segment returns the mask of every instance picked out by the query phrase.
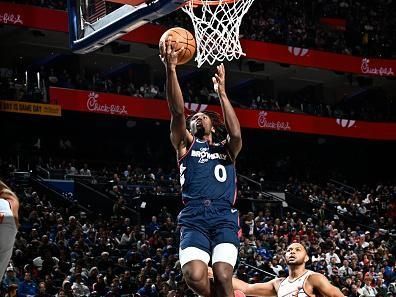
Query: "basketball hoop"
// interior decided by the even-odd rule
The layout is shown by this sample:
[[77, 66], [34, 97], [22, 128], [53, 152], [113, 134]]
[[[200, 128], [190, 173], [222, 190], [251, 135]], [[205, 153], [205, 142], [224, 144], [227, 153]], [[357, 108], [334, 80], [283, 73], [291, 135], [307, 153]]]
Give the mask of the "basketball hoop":
[[194, 27], [197, 46], [197, 53], [196, 60], [200, 68], [206, 61], [212, 66], [216, 61], [220, 62], [226, 60], [230, 61], [233, 59], [238, 59], [246, 53], [243, 53], [239, 39], [239, 28], [243, 17], [250, 7], [254, 0], [190, 0], [182, 7], [183, 11], [187, 13], [190, 17]]
[[194, 6], [211, 5], [211, 6], [218, 5], [226, 3], [233, 3], [238, 1], [240, 0], [226, 0], [220, 1], [206, 0], [208, 1], [202, 0], [190, 0], [189, 2], [193, 4]]

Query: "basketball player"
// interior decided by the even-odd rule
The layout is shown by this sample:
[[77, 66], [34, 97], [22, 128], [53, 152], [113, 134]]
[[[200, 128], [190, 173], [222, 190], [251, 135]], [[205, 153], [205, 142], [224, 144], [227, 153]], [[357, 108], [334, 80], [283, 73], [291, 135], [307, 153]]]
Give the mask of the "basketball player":
[[[186, 121], [184, 114], [184, 103], [176, 72], [176, 65], [178, 56], [182, 49], [176, 50], [168, 38], [168, 43], [162, 45], [161, 58], [165, 66], [167, 79], [166, 86], [168, 106], [171, 114], [170, 135], [171, 142], [176, 151], [180, 173], [180, 181], [182, 188], [182, 198], [185, 205], [178, 218], [178, 223], [181, 228], [179, 257], [184, 277], [189, 287], [199, 295], [207, 297], [211, 296], [211, 292], [217, 296], [228, 297], [233, 297], [232, 280], [233, 268], [236, 263], [239, 243], [238, 234], [239, 227], [237, 210], [232, 208], [236, 197], [236, 182], [235, 161], [242, 146], [240, 124], [225, 92], [225, 70], [223, 64], [217, 67], [217, 72], [212, 79], [221, 104], [224, 122], [220, 122], [220, 116], [215, 113], [203, 112], [198, 112]], [[214, 280], [214, 287], [210, 284], [207, 273], [208, 261], [212, 261]], [[219, 130], [225, 127], [227, 133], [223, 139], [217, 140]]]
[[17, 196], [0, 180], [0, 279], [3, 277], [12, 255], [13, 247], [15, 241], [15, 237], [17, 232], [19, 203]]
[[[247, 296], [266, 296], [289, 297], [313, 297], [317, 296], [334, 297], [344, 297], [341, 291], [336, 287], [330, 284], [327, 278], [323, 275], [306, 269], [305, 264], [309, 259], [305, 247], [299, 243], [294, 243], [288, 246], [285, 256], [289, 271], [289, 276], [286, 278], [277, 278], [265, 283], [261, 283], [249, 284], [233, 277], [232, 283], [235, 290], [239, 290]], [[208, 274], [211, 274], [210, 269]]]

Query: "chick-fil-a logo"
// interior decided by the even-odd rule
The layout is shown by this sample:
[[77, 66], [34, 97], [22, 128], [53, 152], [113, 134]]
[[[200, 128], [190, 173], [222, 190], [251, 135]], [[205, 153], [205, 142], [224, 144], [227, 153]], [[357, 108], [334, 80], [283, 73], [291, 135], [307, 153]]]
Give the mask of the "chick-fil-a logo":
[[366, 58], [363, 58], [361, 64], [361, 70], [363, 74], [367, 74], [383, 76], [394, 76], [394, 73], [392, 67], [370, 67], [370, 60]]
[[127, 111], [125, 105], [113, 105], [115, 104], [109, 105], [105, 104], [101, 104], [98, 102], [99, 94], [98, 94], [94, 92], [90, 92], [88, 96], [87, 105], [88, 110], [94, 112], [99, 112], [112, 114], [116, 114], [120, 115], [127, 114]]
[[282, 130], [286, 131], [291, 130], [291, 126], [290, 126], [289, 122], [281, 121], [269, 121], [267, 118], [268, 113], [264, 111], [261, 111], [260, 113], [259, 111], [258, 122], [259, 127], [264, 128], [266, 128], [276, 130]]
[[19, 14], [15, 15], [10, 13], [2, 13], [4, 14], [0, 14], [0, 23], [9, 24], [23, 24], [23, 20], [22, 20], [20, 15]]
[[308, 55], [309, 51], [310, 50], [305, 48], [295, 47], [289, 46], [288, 49], [289, 52], [295, 56], [299, 57], [303, 57], [307, 55]]
[[355, 126], [356, 122], [355, 120], [343, 119], [337, 118], [336, 121], [337, 124], [343, 128], [351, 128]]
[[196, 112], [202, 112], [206, 110], [208, 106], [209, 105], [203, 104], [189, 103], [185, 103], [185, 108], [188, 110]]

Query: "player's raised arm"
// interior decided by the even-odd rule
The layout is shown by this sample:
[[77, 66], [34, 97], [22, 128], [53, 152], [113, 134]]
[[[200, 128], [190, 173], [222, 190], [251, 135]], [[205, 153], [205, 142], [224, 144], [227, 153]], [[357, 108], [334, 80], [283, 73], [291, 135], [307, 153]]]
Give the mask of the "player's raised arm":
[[166, 92], [167, 100], [171, 116], [171, 122], [170, 126], [171, 134], [171, 141], [179, 156], [183, 154], [187, 146], [192, 140], [192, 136], [186, 129], [186, 125], [184, 113], [184, 102], [181, 89], [178, 80], [176, 70], [177, 60], [180, 53], [183, 49], [175, 50], [175, 44], [172, 45], [171, 38], [170, 36], [168, 40], [161, 45], [161, 51], [160, 55], [166, 69], [166, 75], [167, 79], [166, 84]]
[[[280, 280], [278, 277], [278, 279], [274, 279], [268, 282], [262, 283], [249, 284], [241, 280], [234, 277], [232, 279], [232, 285], [234, 290], [238, 290], [242, 292], [247, 296], [261, 296], [265, 297], [276, 296], [277, 293], [275, 287]], [[208, 267], [208, 276], [209, 278], [213, 278], [213, 271], [211, 267]]]
[[309, 284], [312, 285], [313, 289], [314, 292], [318, 292], [321, 296], [328, 297], [344, 297], [343, 293], [336, 287], [331, 284], [325, 276], [318, 273], [316, 273], [309, 276]]
[[223, 64], [222, 64], [217, 67], [217, 72], [213, 78], [212, 78], [215, 90], [219, 96], [223, 114], [225, 125], [228, 133], [227, 146], [228, 150], [231, 155], [234, 161], [242, 148], [242, 142], [240, 125], [239, 121], [231, 104], [227, 96], [225, 88], [225, 69]]

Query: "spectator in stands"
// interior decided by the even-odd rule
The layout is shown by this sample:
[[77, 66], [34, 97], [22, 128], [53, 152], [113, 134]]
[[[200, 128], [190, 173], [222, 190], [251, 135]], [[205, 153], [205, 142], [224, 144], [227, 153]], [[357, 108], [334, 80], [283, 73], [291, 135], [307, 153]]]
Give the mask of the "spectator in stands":
[[94, 292], [99, 296], [105, 296], [107, 292], [107, 289], [106, 284], [104, 280], [104, 276], [103, 274], [99, 274], [97, 277], [97, 282], [93, 284], [93, 292]]
[[352, 276], [353, 272], [351, 268], [349, 266], [349, 261], [345, 259], [344, 261], [343, 259], [343, 265], [338, 271], [339, 276], [342, 277], [348, 277]]
[[366, 297], [375, 297], [377, 294], [377, 290], [371, 285], [372, 281], [371, 277], [370, 276], [366, 276], [364, 279], [364, 285], [362, 288], [362, 294]]
[[376, 285], [375, 289], [377, 290], [377, 295], [384, 297], [387, 296], [387, 287], [385, 283], [384, 282], [383, 278], [380, 276], [379, 275], [376, 281]]
[[130, 246], [131, 243], [136, 242], [135, 232], [131, 229], [133, 228], [129, 226], [125, 228], [127, 229], [126, 230], [122, 235], [119, 244], [120, 246], [125, 247]]
[[[53, 278], [50, 274], [46, 274], [48, 275], [45, 275], [45, 282], [44, 280], [45, 286], [45, 292], [50, 295], [53, 296], [58, 292], [57, 288], [54, 283]], [[58, 275], [58, 273], [56, 273], [57, 269], [57, 268], [54, 267], [54, 276]]]
[[147, 279], [143, 287], [140, 288], [137, 292], [140, 296], [155, 297], [159, 296], [158, 295], [158, 293], [150, 278], [147, 278]]
[[14, 285], [18, 286], [19, 284], [19, 280], [16, 276], [16, 274], [14, 269], [12, 266], [8, 266], [6, 270], [6, 273], [2, 281], [2, 287], [4, 290], [8, 290], [8, 287], [12, 285]]
[[166, 282], [169, 286], [171, 290], [176, 290], [177, 288], [177, 284], [176, 275], [175, 271], [170, 271], [169, 275], [169, 279]]
[[72, 175], [77, 175], [78, 173], [78, 172], [75, 166], [70, 162], [67, 167], [66, 172], [67, 174]]
[[158, 271], [153, 267], [153, 262], [151, 258], [146, 258], [144, 262], [145, 262], [145, 266], [143, 267], [141, 272], [144, 276], [145, 278], [156, 279]]
[[41, 253], [42, 255], [33, 259], [33, 264], [36, 269], [40, 272], [43, 277], [47, 274], [50, 274], [55, 266], [57, 266], [59, 259], [55, 257], [52, 257], [52, 253], [50, 249], [46, 248], [41, 248]]
[[31, 273], [29, 272], [25, 272], [24, 276], [24, 280], [21, 282], [20, 283], [18, 287], [18, 297], [23, 297], [34, 296], [38, 294], [38, 289], [37, 285], [31, 278]]
[[341, 262], [340, 258], [339, 258], [338, 254], [335, 253], [335, 248], [331, 248], [331, 250], [330, 251], [326, 253], [326, 255], [325, 259], [327, 263], [330, 263], [332, 258], [334, 258], [335, 264], [340, 264]]
[[71, 288], [75, 296], [88, 296], [90, 293], [90, 291], [88, 287], [82, 282], [82, 278], [81, 273], [75, 273], [74, 278], [75, 276], [75, 280], [73, 283]]
[[120, 290], [120, 294], [123, 295], [130, 294], [130, 292], [132, 292], [136, 291], [135, 284], [134, 286], [134, 281], [129, 270], [125, 270], [125, 271], [120, 280], [120, 286], [119, 284]]
[[37, 296], [44, 297], [49, 297], [52, 295], [48, 294], [47, 295], [46, 289], [45, 282], [40, 282], [39, 285], [39, 292]]
[[80, 169], [80, 175], [87, 176], [91, 176], [91, 172], [89, 168], [88, 170], [88, 164], [86, 163], [84, 163], [83, 168]]
[[[83, 219], [81, 215], [81, 209], [71, 207], [70, 201], [62, 206], [57, 199], [49, 200], [39, 192], [32, 194], [36, 189], [23, 189], [26, 185], [19, 185], [21, 202], [20, 220], [22, 227], [17, 237], [15, 250], [12, 260], [13, 268], [19, 277], [26, 271], [32, 271], [31, 279], [41, 287], [41, 282], [45, 280], [46, 294], [64, 296], [73, 296], [70, 282], [75, 283], [75, 274], [80, 273], [82, 281], [92, 293], [97, 290], [99, 296], [105, 296], [109, 290], [111, 294], [120, 294], [127, 291], [136, 292], [146, 284], [147, 278], [155, 279], [156, 292], [160, 295], [170, 289], [167, 283], [169, 279], [175, 280], [176, 286], [175, 294], [184, 294], [184, 285], [180, 278], [180, 266], [177, 261], [177, 235], [175, 226], [162, 228], [164, 224], [173, 223], [175, 217], [170, 207], [166, 211], [163, 221], [157, 220], [158, 227], [166, 232], [152, 232], [149, 227], [151, 217], [158, 214], [149, 209], [145, 210], [149, 219], [138, 224], [124, 218], [105, 219], [99, 215], [90, 216], [88, 211]], [[307, 218], [302, 212], [300, 217], [285, 209], [283, 214], [277, 214], [277, 210], [265, 214], [253, 212], [248, 215], [257, 218], [256, 222], [265, 222], [265, 233], [256, 231], [243, 240], [239, 253], [241, 260], [248, 264], [260, 267], [267, 272], [283, 274], [286, 268], [285, 264], [282, 260], [282, 248], [292, 238], [304, 241], [312, 254], [312, 263], [310, 269], [325, 274], [332, 272], [332, 281], [339, 286], [343, 293], [351, 297], [359, 297], [365, 288], [369, 297], [376, 289], [378, 297], [387, 295], [395, 278], [394, 254], [395, 244], [392, 231], [393, 225], [392, 216], [384, 216], [389, 207], [371, 208], [369, 223], [375, 220], [377, 224], [366, 226], [364, 220], [352, 221], [337, 213], [336, 205], [339, 197], [346, 196], [345, 193], [338, 192], [329, 184], [311, 184], [299, 181], [292, 187], [300, 191], [297, 199], [304, 199], [301, 204], [309, 204], [308, 195], [320, 197], [321, 202], [325, 202], [324, 217], [318, 215]], [[42, 274], [45, 265], [43, 260], [41, 273], [30, 263], [46, 250], [50, 250], [59, 260], [58, 265], [48, 265], [49, 274]], [[388, 192], [376, 187], [363, 186], [355, 191], [363, 193], [351, 199], [359, 203], [368, 196], [364, 193], [377, 192], [386, 201], [393, 199], [396, 187], [389, 187]], [[248, 281], [263, 281], [263, 275], [254, 276], [255, 270], [240, 264], [235, 273], [238, 278]], [[129, 226], [134, 234], [127, 246], [120, 246], [115, 239], [120, 238]], [[102, 267], [106, 277], [100, 276], [95, 266], [102, 257], [103, 252], [108, 252], [108, 263]], [[327, 269], [327, 265], [338, 267], [334, 262], [334, 255], [338, 256], [342, 264], [337, 273]], [[120, 194], [127, 199], [128, 193], [126, 188], [120, 188]], [[53, 214], [52, 223], [48, 225], [46, 213]], [[62, 239], [57, 240], [55, 235], [65, 229]], [[352, 215], [352, 204], [346, 203], [345, 206]], [[150, 265], [157, 273], [146, 273]], [[333, 214], [339, 215], [340, 220], [333, 220]], [[65, 224], [62, 218], [72, 217]], [[326, 263], [327, 252], [330, 258], [330, 264]], [[146, 258], [152, 258], [151, 264], [147, 264]], [[63, 291], [58, 289], [64, 280]], [[126, 182], [126, 178], [121, 177], [120, 183]], [[126, 263], [115, 259], [121, 259], [125, 256]], [[248, 217], [247, 212], [242, 212], [241, 216]], [[289, 193], [296, 192], [287, 186]], [[177, 179], [177, 174], [173, 174], [173, 179]], [[105, 266], [113, 266], [112, 271]], [[241, 192], [244, 186], [240, 181]], [[8, 271], [4, 283], [11, 271]], [[250, 196], [255, 192], [250, 189]], [[53, 279], [51, 287], [51, 274]]]
[[148, 234], [149, 235], [153, 234], [154, 232], [159, 230], [160, 226], [157, 221], [157, 217], [156, 216], [152, 216], [151, 222], [150, 223], [147, 228]]
[[330, 277], [334, 276], [339, 274], [337, 265], [335, 257], [331, 257], [330, 262], [327, 266], [327, 275]]

